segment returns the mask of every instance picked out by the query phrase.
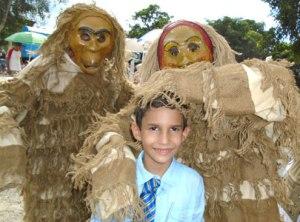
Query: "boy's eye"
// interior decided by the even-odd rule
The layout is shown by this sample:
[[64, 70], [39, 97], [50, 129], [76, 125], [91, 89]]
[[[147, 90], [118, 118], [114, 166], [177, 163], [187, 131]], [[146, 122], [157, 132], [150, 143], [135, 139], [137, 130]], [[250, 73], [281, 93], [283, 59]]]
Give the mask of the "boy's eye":
[[181, 127], [172, 127], [171, 130], [172, 131], [176, 132], [181, 130]]
[[154, 131], [158, 130], [158, 127], [154, 126], [152, 126], [148, 128], [150, 129], [148, 130]]

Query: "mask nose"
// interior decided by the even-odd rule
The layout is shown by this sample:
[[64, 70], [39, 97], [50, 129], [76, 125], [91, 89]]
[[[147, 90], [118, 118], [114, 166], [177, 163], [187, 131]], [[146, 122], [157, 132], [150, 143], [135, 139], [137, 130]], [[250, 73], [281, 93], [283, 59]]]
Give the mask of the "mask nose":
[[190, 63], [191, 65], [191, 61], [185, 56], [187, 55], [183, 55], [183, 58], [181, 63], [181, 67], [183, 68], [189, 65]]
[[99, 50], [100, 48], [100, 44], [95, 36], [93, 36], [89, 42], [88, 45], [88, 49], [93, 52], [95, 52]]

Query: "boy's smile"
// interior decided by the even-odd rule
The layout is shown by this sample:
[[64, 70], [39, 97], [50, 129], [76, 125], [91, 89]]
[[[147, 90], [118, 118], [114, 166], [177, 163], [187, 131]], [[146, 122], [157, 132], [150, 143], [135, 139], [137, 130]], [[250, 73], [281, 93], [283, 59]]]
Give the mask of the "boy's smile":
[[142, 124], [140, 129], [134, 122], [132, 125], [132, 131], [134, 136], [137, 140], [142, 142], [143, 147], [144, 151], [144, 159], [143, 159], [145, 168], [150, 172], [154, 174], [161, 175], [166, 171], [171, 163], [174, 156], [184, 140], [188, 134], [189, 128], [187, 127], [183, 130], [183, 117], [180, 111], [175, 109], [172, 109], [164, 107], [158, 108], [150, 108], [145, 114], [142, 120]]

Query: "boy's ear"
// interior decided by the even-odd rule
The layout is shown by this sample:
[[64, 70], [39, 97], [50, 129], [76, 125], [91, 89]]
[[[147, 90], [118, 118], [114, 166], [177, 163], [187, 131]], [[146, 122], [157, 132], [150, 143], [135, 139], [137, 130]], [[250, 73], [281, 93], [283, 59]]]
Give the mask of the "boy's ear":
[[131, 124], [131, 130], [134, 137], [137, 141], [141, 141], [141, 132], [139, 127], [135, 121], [134, 120]]
[[188, 126], [187, 125], [183, 131], [183, 141], [186, 139], [189, 134], [191, 130], [192, 129]]

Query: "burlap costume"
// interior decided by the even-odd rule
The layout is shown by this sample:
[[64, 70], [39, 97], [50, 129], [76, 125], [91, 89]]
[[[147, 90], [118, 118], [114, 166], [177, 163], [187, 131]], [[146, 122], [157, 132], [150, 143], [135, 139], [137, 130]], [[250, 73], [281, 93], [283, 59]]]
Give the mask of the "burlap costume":
[[[92, 186], [92, 190], [88, 198], [95, 213], [99, 215], [97, 203], [103, 206], [100, 210], [100, 214], [105, 220], [110, 214], [122, 220], [125, 215], [139, 217], [138, 197], [136, 193], [134, 167], [134, 161], [125, 145], [132, 148], [133, 153], [141, 149], [138, 144], [133, 143], [129, 128], [134, 107], [139, 103], [141, 98], [144, 104], [165, 91], [173, 92], [182, 98], [182, 102], [187, 101], [191, 102], [190, 122], [193, 130], [178, 154], [179, 159], [196, 170], [203, 175], [205, 182], [207, 202], [206, 211], [206, 221], [279, 221], [280, 217], [278, 212], [277, 203], [288, 203], [286, 186], [282, 178], [277, 175], [278, 166], [284, 167], [291, 156], [296, 155], [296, 131], [298, 115], [296, 111], [298, 93], [291, 72], [281, 64], [277, 63], [272, 64], [256, 60], [247, 61], [242, 64], [236, 64], [233, 58], [233, 54], [225, 40], [217, 35], [212, 35], [213, 29], [205, 27], [214, 45], [214, 64], [206, 63], [198, 63], [184, 69], [164, 70], [153, 74], [158, 68], [156, 55], [157, 41], [150, 49], [142, 68], [144, 85], [136, 93], [135, 97], [128, 106], [119, 113], [110, 115], [105, 118], [100, 118], [89, 130], [90, 135], [86, 140], [80, 154], [76, 155], [77, 167], [74, 178], [77, 186], [82, 186], [86, 181]], [[113, 134], [111, 132], [122, 135], [123, 139], [116, 143], [110, 140]]]
[[[67, 9], [59, 15], [57, 22], [57, 28], [44, 44], [41, 49], [41, 55], [20, 72], [14, 80], [1, 82], [0, 101], [1, 112], [0, 117], [0, 154], [1, 158], [0, 181], [1, 187], [22, 182], [24, 184], [23, 191], [25, 206], [25, 221], [85, 221], [90, 215], [84, 200], [84, 191], [75, 190], [68, 174], [72, 165], [70, 154], [77, 153], [83, 142], [84, 138], [82, 134], [87, 128], [93, 117], [93, 112], [103, 116], [107, 112], [116, 112], [127, 103], [132, 94], [132, 88], [123, 75], [124, 59], [124, 34], [122, 29], [115, 19], [103, 10], [92, 5], [78, 4]], [[88, 16], [102, 16], [110, 21], [114, 29], [115, 41], [111, 57], [103, 62], [99, 72], [95, 75], [89, 75], [82, 72], [78, 65], [73, 62], [67, 53], [69, 45], [67, 37], [75, 20], [87, 17]]]

